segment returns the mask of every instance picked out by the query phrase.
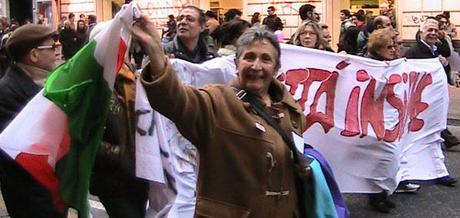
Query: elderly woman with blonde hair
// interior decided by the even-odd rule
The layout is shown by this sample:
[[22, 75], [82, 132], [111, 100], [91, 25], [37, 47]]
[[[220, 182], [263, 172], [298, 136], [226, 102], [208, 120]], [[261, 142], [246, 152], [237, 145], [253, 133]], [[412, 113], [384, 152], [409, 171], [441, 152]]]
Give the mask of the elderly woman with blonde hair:
[[316, 49], [329, 51], [333, 51], [330, 47], [329, 43], [327, 41], [323, 36], [323, 34], [321, 28], [318, 23], [317, 23], [313, 21], [305, 21], [298, 27], [295, 34], [294, 35], [293, 44], [299, 46]]
[[386, 61], [395, 59], [396, 46], [395, 43], [396, 33], [387, 27], [383, 29], [379, 29], [374, 31], [369, 37], [367, 45], [367, 52], [366, 57], [377, 60]]

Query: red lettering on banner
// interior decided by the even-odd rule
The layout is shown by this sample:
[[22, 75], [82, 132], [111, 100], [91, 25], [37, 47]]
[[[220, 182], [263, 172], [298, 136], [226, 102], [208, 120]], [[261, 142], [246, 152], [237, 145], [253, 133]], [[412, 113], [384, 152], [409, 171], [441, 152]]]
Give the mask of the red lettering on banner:
[[[335, 72], [330, 72], [325, 70], [315, 69], [310, 68], [310, 76], [304, 88], [308, 90], [313, 81], [322, 81], [320, 86], [316, 92], [314, 98], [312, 105], [310, 107], [310, 113], [306, 117], [306, 130], [315, 123], [318, 122], [323, 128], [326, 134], [335, 125], [334, 120], [334, 112], [335, 90], [338, 77], [338, 73], [334, 71]], [[326, 97], [325, 113], [317, 111], [317, 106], [320, 98], [324, 93]]]
[[348, 100], [345, 116], [345, 129], [340, 133], [342, 136], [351, 137], [361, 134], [360, 133], [358, 115], [358, 107], [359, 101], [360, 87], [357, 86], [353, 88], [353, 89]]
[[360, 118], [361, 122], [361, 132], [362, 130], [361, 138], [367, 136], [368, 128], [369, 123], [371, 125], [375, 133], [378, 140], [381, 140], [384, 136], [385, 131], [384, 130], [384, 122], [383, 118], [384, 116], [383, 112], [384, 98], [382, 98], [382, 93], [378, 98], [374, 100], [376, 80], [372, 78], [369, 83], [364, 92], [361, 105], [361, 114]]
[[386, 94], [386, 101], [393, 107], [398, 111], [398, 122], [392, 130], [385, 129], [384, 140], [384, 141], [388, 142], [392, 142], [399, 138], [404, 130], [404, 121], [406, 109], [405, 110], [405, 105], [402, 101], [402, 100], [396, 97], [394, 91], [394, 86], [402, 82], [403, 78], [398, 74], [394, 74], [389, 77], [389, 79], [387, 85], [386, 85], [382, 94]]
[[[422, 92], [428, 85], [432, 84], [432, 79], [431, 74], [424, 74], [416, 86], [414, 92], [411, 93], [411, 97], [409, 102], [408, 111], [410, 121], [409, 122], [408, 126], [408, 130], [413, 132], [418, 131], [423, 127], [424, 123], [424, 121], [416, 117], [422, 112], [427, 109], [429, 105], [426, 103], [421, 101]], [[416, 73], [415, 72], [411, 72], [410, 77], [411, 75]], [[418, 72], [417, 75], [418, 77]]]
[[[358, 86], [354, 87], [348, 97], [345, 114], [344, 127], [340, 134], [345, 137], [353, 137], [358, 135], [362, 138], [368, 135], [369, 125], [372, 129], [376, 136], [377, 140], [383, 140], [387, 142], [393, 142], [401, 138], [408, 124], [408, 130], [413, 132], [418, 131], [424, 127], [424, 121], [418, 118], [419, 114], [428, 108], [428, 104], [422, 101], [422, 94], [425, 88], [432, 83], [432, 79], [431, 74], [425, 74], [420, 78], [420, 73], [414, 72], [390, 75], [379, 96], [376, 96], [376, 88], [377, 82], [366, 70], [361, 69], [356, 72], [356, 81], [361, 82], [369, 82], [361, 94], [362, 87]], [[303, 69], [291, 69], [279, 75], [277, 79], [288, 85], [290, 94], [295, 95], [297, 91], [301, 91], [301, 95], [298, 101], [304, 111], [310, 89], [314, 82], [319, 82], [319, 86], [314, 94], [309, 113], [306, 116], [306, 129], [308, 129], [315, 123], [319, 123], [327, 134], [335, 124], [334, 115], [336, 86], [338, 79], [338, 72], [314, 68], [307, 68]], [[398, 121], [394, 126], [385, 128], [384, 115], [384, 102], [386, 102], [395, 109], [398, 115]], [[395, 87], [403, 82], [407, 88], [402, 94], [402, 96], [397, 96], [395, 92]], [[318, 111], [318, 107], [322, 107], [319, 103], [320, 99], [325, 99], [324, 110]], [[297, 90], [300, 86], [304, 90]], [[409, 122], [405, 121], [408, 116]]]

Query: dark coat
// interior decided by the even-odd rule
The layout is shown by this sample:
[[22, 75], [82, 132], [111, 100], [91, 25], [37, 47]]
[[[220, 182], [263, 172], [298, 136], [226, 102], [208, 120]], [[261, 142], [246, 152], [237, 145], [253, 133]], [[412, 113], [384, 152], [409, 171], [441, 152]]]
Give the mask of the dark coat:
[[136, 85], [134, 74], [125, 63], [116, 78], [114, 90], [109, 105], [109, 111], [105, 128], [102, 145], [96, 156], [91, 179], [91, 185], [90, 190], [92, 194], [100, 196], [111, 197], [136, 196], [147, 199], [147, 183], [143, 180], [135, 176], [135, 111], [134, 106]]
[[283, 24], [280, 18], [276, 15], [270, 15], [263, 19], [263, 25], [267, 25], [265, 26], [270, 30], [274, 32], [278, 30], [283, 30]]
[[416, 44], [407, 51], [405, 55], [406, 58], [417, 59], [430, 58], [434, 58], [439, 56], [437, 55], [441, 55], [447, 58], [451, 55], [447, 42], [442, 43], [444, 42], [442, 40], [438, 43], [436, 45], [438, 49], [433, 53], [430, 48], [426, 45], [420, 40], [417, 40]]
[[4, 129], [33, 97], [40, 91], [41, 87], [34, 83], [33, 80], [16, 65], [12, 64], [8, 69], [4, 77], [0, 78], [0, 132], [4, 130]]
[[[431, 58], [435, 58], [441, 55], [447, 58], [451, 55], [451, 52], [448, 44], [446, 40], [445, 39], [441, 39], [437, 44], [436, 42], [437, 50], [433, 53], [431, 49], [420, 40], [417, 36], [417, 41], [415, 45], [408, 50], [405, 54], [405, 58], [416, 59]], [[452, 83], [450, 75], [450, 66], [448, 65], [444, 67], [445, 72], [447, 76], [447, 80], [449, 84], [453, 84]]]
[[71, 58], [78, 50], [80, 45], [78, 41], [77, 35], [75, 30], [67, 28], [64, 28], [60, 33], [59, 40], [62, 45], [62, 53], [65, 59], [67, 60]]
[[166, 54], [173, 54], [175, 58], [181, 59], [194, 63], [201, 63], [208, 60], [215, 58], [218, 55], [212, 49], [208, 48], [207, 44], [205, 40], [201, 38], [198, 40], [198, 44], [194, 51], [188, 51], [188, 49], [184, 46], [179, 37], [175, 36], [173, 40], [169, 42], [164, 45], [164, 50]]
[[[64, 217], [63, 211], [57, 211], [53, 206], [53, 199], [48, 189], [31, 176], [24, 168], [18, 165], [17, 162], [0, 149], [0, 166], [1, 172], [0, 181], [2, 194], [10, 217], [36, 217], [45, 218]], [[0, 81], [0, 131], [2, 131], [16, 116], [31, 99], [40, 91], [41, 87], [37, 85], [18, 67], [13, 63], [7, 71], [5, 76]]]
[[[199, 152], [199, 165], [195, 217], [275, 217], [299, 217], [299, 211], [297, 193], [295, 186], [294, 165], [290, 149], [280, 135], [262, 118], [253, 111], [249, 104], [238, 99], [233, 88], [225, 85], [212, 85], [199, 90], [182, 84], [169, 64], [163, 73], [155, 73], [155, 80], [151, 82], [142, 81], [152, 107], [173, 121], [182, 135], [195, 145]], [[291, 135], [292, 130], [300, 135], [305, 129], [305, 117], [300, 107], [281, 83], [273, 81], [268, 92], [275, 100], [270, 109], [286, 133]], [[287, 191], [287, 195], [282, 196], [270, 193], [281, 193]], [[232, 85], [238, 88], [238, 83]]]

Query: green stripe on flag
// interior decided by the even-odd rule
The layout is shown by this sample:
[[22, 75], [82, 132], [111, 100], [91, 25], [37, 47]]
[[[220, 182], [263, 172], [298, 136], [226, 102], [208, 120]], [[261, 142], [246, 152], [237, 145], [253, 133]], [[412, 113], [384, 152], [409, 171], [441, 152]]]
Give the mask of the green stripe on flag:
[[67, 206], [78, 210], [80, 217], [84, 218], [88, 216], [89, 212], [88, 199], [88, 192], [91, 172], [96, 153], [100, 146], [104, 131], [108, 110], [108, 104], [112, 93], [103, 75], [103, 69], [97, 62], [94, 57], [96, 42], [92, 41], [79, 51], [75, 56], [59, 67], [53, 72], [47, 80], [45, 87], [44, 96], [51, 100], [57, 105], [67, 114], [69, 127], [70, 143], [70, 148], [68, 153], [60, 160], [56, 166], [56, 174], [59, 178], [61, 195]]

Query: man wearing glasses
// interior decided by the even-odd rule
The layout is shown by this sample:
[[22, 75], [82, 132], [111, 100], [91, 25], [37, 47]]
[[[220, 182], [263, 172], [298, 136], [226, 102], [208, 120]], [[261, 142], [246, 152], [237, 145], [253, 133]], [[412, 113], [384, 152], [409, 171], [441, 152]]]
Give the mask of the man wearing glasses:
[[27, 24], [16, 29], [12, 34], [6, 43], [7, 54], [11, 57], [12, 61], [5, 75], [0, 81], [0, 133], [33, 96], [37, 94], [43, 86], [44, 82], [50, 71], [54, 69], [58, 58], [56, 52], [57, 45], [53, 39], [56, 35], [55, 31], [49, 28], [39, 25]]
[[[6, 43], [6, 49], [13, 62], [10, 65], [4, 77], [0, 78], [0, 132], [4, 130], [8, 124], [37, 93], [42, 89], [44, 82], [50, 71], [55, 68], [55, 64], [58, 59], [55, 53], [57, 45], [53, 39], [56, 34], [53, 30], [44, 26], [32, 24], [27, 24], [16, 29], [12, 34]], [[51, 196], [47, 190], [34, 181], [30, 175], [21, 170], [9, 163], [10, 160], [4, 158], [5, 154], [1, 152], [1, 166], [2, 171], [0, 179], [1, 191], [10, 217], [30, 217], [29, 214], [36, 214], [36, 217], [59, 217], [63, 215], [54, 209]], [[4, 170], [15, 173], [4, 174]]]

